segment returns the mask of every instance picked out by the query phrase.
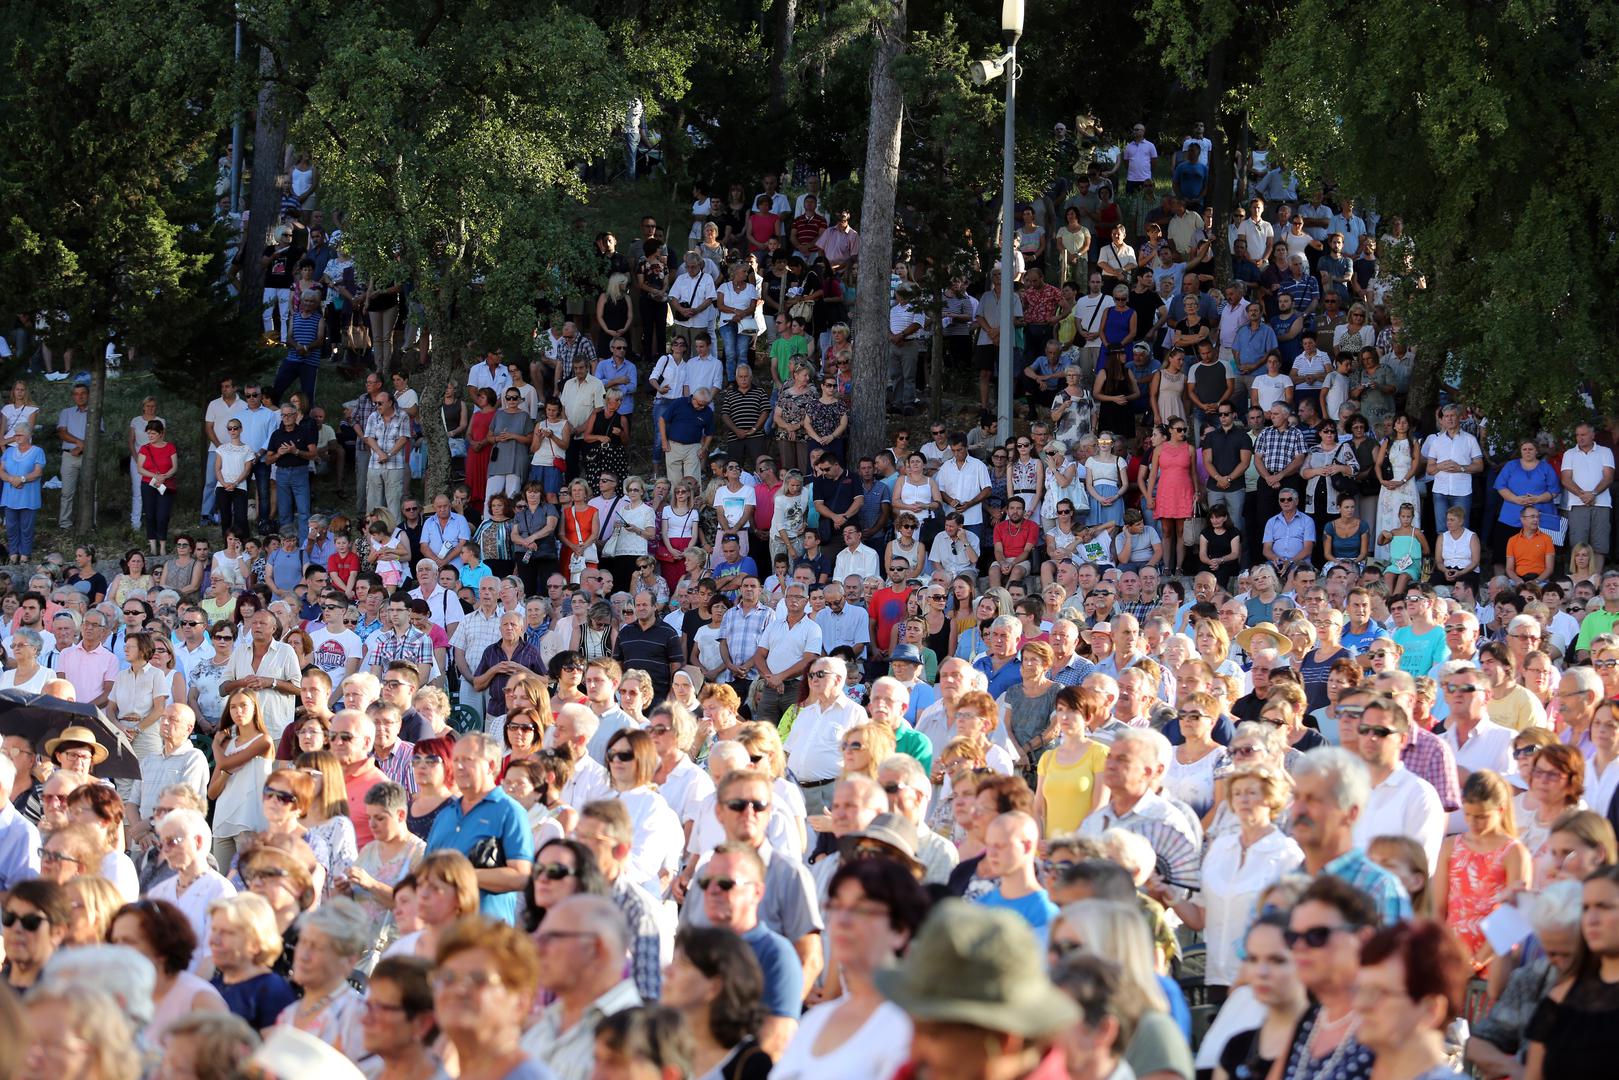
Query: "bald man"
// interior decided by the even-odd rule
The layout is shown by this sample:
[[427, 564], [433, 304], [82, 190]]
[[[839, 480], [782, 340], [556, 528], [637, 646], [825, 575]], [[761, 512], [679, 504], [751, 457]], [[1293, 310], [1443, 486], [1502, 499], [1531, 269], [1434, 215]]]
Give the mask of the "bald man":
[[182, 784], [195, 790], [206, 806], [209, 769], [206, 757], [189, 741], [196, 724], [196, 714], [187, 704], [170, 704], [164, 711], [160, 723], [161, 751], [142, 760], [139, 805], [140, 824], [131, 823], [132, 834], [139, 835], [149, 825], [160, 794], [171, 785]]
[[77, 702], [76, 694], [73, 684], [65, 678], [55, 678], [47, 681], [43, 686], [41, 692], [44, 696], [48, 696], [62, 701]]
[[357, 848], [362, 849], [374, 838], [369, 824], [364, 797], [373, 787], [388, 780], [372, 758], [376, 735], [375, 723], [367, 713], [346, 709], [334, 715], [329, 727], [329, 738], [332, 752], [342, 767], [350, 818], [355, 828]]
[[990, 825], [986, 834], [986, 847], [982, 871], [985, 876], [998, 878], [999, 882], [995, 889], [979, 898], [978, 903], [1011, 909], [1026, 920], [1043, 944], [1047, 938], [1050, 924], [1059, 911], [1039, 882], [1035, 871], [1040, 830], [1033, 817], [1019, 810], [999, 815]]

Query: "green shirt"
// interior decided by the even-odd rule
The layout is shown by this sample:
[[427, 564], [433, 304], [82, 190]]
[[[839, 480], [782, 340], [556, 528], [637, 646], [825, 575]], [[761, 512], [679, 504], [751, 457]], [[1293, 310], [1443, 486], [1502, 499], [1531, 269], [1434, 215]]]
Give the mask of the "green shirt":
[[807, 336], [779, 337], [770, 347], [770, 353], [775, 371], [775, 382], [786, 385], [791, 383], [790, 363], [793, 356], [802, 354], [807, 356], [809, 352], [809, 340]]
[[1619, 622], [1619, 612], [1609, 612], [1604, 608], [1600, 608], [1587, 614], [1582, 620], [1579, 634], [1575, 646], [1576, 653], [1589, 651], [1591, 641], [1602, 635], [1612, 633]]

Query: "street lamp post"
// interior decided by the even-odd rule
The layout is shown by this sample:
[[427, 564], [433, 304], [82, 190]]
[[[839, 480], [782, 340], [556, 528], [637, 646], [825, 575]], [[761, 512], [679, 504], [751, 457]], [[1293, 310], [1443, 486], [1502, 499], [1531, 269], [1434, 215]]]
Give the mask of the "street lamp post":
[[1002, 39], [1007, 48], [1003, 69], [1006, 83], [1006, 98], [1003, 143], [1003, 182], [998, 367], [999, 376], [997, 397], [998, 437], [1004, 443], [1012, 437], [1012, 412], [1014, 377], [1013, 347], [1014, 337], [1013, 314], [1014, 262], [1016, 231], [1014, 215], [1015, 113], [1017, 42], [1021, 36], [1024, 20], [1024, 0], [1003, 0], [1001, 16]]

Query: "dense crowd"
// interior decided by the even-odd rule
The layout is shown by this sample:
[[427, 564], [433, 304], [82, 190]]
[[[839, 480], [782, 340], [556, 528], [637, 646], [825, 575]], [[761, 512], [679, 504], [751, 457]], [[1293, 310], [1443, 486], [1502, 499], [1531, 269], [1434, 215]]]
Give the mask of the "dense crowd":
[[[200, 442], [173, 441], [155, 399], [128, 423], [132, 522], [146, 534], [108, 581], [89, 546], [65, 556], [32, 547], [47, 461], [27, 379], [3, 411], [5, 536], [16, 574], [0, 596], [1, 686], [41, 697], [0, 702], [1, 1079], [49, 1068], [67, 1080], [234, 1077], [249, 1055], [268, 1076], [422, 1078], [961, 1078], [965, 1080], [1419, 1080], [1597, 1075], [1612, 1055], [1619, 974], [1619, 568], [1610, 569], [1614, 423], [1505, 443], [1442, 382], [1433, 413], [1406, 412], [1417, 359], [1400, 332], [1400, 285], [1421, 286], [1403, 226], [1253, 156], [1249, 203], [1227, 224], [1203, 208], [1209, 146], [1199, 129], [1161, 155], [1140, 129], [1018, 214], [1015, 326], [999, 326], [998, 267], [955, 282], [930, 314], [912, 266], [866, 267], [848, 209], [821, 205], [819, 177], [695, 190], [690, 221], [643, 219], [628, 252], [599, 236], [600, 276], [557, 304], [522, 361], [493, 348], [448, 386], [411, 387], [413, 361], [429, 348], [408, 282], [360, 276], [302, 158], [265, 259], [265, 332], [289, 351], [270, 386], [221, 379]], [[887, 278], [891, 364], [887, 450], [850, 455], [851, 302]], [[1020, 419], [1003, 443], [991, 417], [913, 426], [935, 344], [989, 405], [1002, 334], [1013, 334]], [[63, 526], [71, 521], [89, 394], [56, 417]], [[175, 478], [184, 453], [204, 458], [200, 524], [174, 530]], [[453, 486], [425, 491], [423, 409], [440, 408]], [[322, 409], [318, 378], [341, 366], [364, 377], [360, 397]], [[40, 728], [5, 721], [27, 699]]]

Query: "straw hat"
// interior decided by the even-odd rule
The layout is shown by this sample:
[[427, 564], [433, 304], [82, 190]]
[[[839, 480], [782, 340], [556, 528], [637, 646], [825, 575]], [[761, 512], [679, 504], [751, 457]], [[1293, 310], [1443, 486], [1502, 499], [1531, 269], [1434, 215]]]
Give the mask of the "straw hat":
[[1294, 647], [1292, 641], [1283, 634], [1273, 622], [1265, 621], [1245, 629], [1237, 635], [1237, 644], [1245, 654], [1252, 655], [1255, 650], [1254, 641], [1256, 637], [1266, 636], [1272, 640], [1268, 646], [1258, 646], [1271, 648], [1281, 655], [1286, 656], [1292, 654]]
[[85, 744], [91, 749], [93, 766], [104, 762], [109, 755], [108, 750], [98, 742], [94, 732], [82, 725], [70, 725], [64, 729], [60, 735], [46, 742], [44, 748], [46, 757], [52, 758], [60, 748], [74, 744]]

